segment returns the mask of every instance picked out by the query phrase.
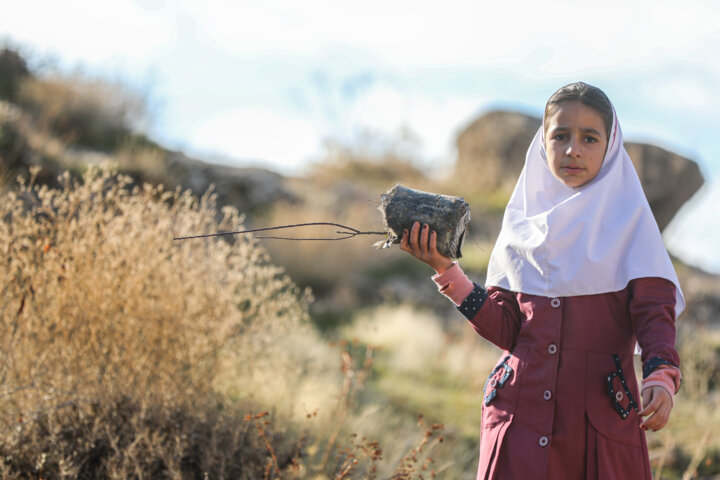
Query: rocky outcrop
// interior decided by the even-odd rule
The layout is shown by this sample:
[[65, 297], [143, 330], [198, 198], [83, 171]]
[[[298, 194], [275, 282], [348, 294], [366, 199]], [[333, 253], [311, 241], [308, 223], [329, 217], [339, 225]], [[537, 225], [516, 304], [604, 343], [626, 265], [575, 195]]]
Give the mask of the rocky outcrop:
[[217, 195], [220, 205], [234, 205], [244, 212], [249, 213], [255, 212], [281, 200], [291, 202], [297, 200], [286, 186], [285, 177], [275, 172], [260, 168], [244, 168], [212, 164], [193, 159], [179, 152], [172, 152], [167, 157], [167, 169], [175, 183], [198, 193], [205, 192], [212, 184]]
[[218, 205], [234, 205], [243, 213], [252, 215], [280, 200], [290, 202], [296, 201], [295, 196], [287, 186], [285, 177], [275, 172], [260, 168], [247, 168], [213, 164], [189, 157], [183, 153], [168, 150], [154, 144], [140, 145], [113, 152], [106, 152], [88, 148], [70, 147], [50, 132], [37, 129], [31, 116], [14, 104], [0, 100], [0, 187], [4, 184], [14, 184], [18, 176], [26, 177], [31, 166], [37, 165], [41, 167], [36, 183], [57, 186], [57, 177], [66, 170], [74, 174], [82, 172], [87, 165], [113, 164], [121, 173], [129, 174], [137, 183], [163, 184], [168, 190], [177, 187], [188, 188], [198, 195], [205, 193], [212, 185], [218, 199]]
[[665, 228], [679, 209], [703, 185], [704, 180], [697, 164], [693, 161], [674, 153], [653, 145], [625, 142], [625, 146], [634, 164], [655, 217], [661, 230]]
[[[494, 111], [480, 117], [459, 134], [457, 141], [458, 156], [455, 168], [455, 180], [469, 187], [490, 192], [500, 191], [511, 192], [524, 163], [526, 151], [541, 123], [541, 119], [516, 112]], [[691, 160], [653, 145], [625, 142], [625, 146], [635, 166], [647, 197], [660, 229], [664, 229], [683, 204], [701, 187], [704, 181], [697, 164]]]

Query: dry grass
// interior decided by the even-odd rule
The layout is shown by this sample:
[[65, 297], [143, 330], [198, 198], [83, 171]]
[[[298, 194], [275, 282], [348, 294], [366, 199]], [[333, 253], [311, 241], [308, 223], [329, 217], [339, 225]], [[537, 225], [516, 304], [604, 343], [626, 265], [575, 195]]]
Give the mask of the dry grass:
[[[0, 279], [0, 335], [1, 376], [0, 447], [8, 464], [28, 466], [23, 451], [32, 451], [63, 471], [62, 461], [79, 467], [88, 463], [94, 440], [103, 436], [105, 442], [119, 441], [106, 419], [123, 411], [116, 403], [129, 397], [128, 421], [141, 422], [152, 435], [167, 435], [161, 424], [172, 416], [155, 415], [160, 422], [142, 420], [147, 407], [159, 412], [174, 408], [184, 411], [190, 425], [201, 425], [222, 400], [218, 386], [220, 368], [229, 357], [246, 368], [275, 352], [274, 341], [292, 332], [304, 330], [308, 297], [300, 293], [252, 240], [173, 242], [174, 235], [220, 229], [243, 222], [237, 211], [226, 207], [219, 222], [211, 194], [198, 199], [186, 192], [166, 192], [154, 186], [133, 186], [130, 178], [90, 169], [79, 183], [65, 175], [59, 190], [27, 184], [5, 195], [0, 205], [0, 250], [4, 253]], [[73, 417], [90, 419], [93, 428], [80, 429], [69, 444], [77, 450], [75, 460], [44, 449], [41, 434], [61, 427], [72, 438]], [[166, 466], [178, 456], [158, 454]], [[133, 438], [143, 438], [139, 429]]]
[[442, 425], [418, 425], [415, 414], [403, 425], [401, 438], [384, 438], [391, 445], [386, 451], [366, 431], [380, 432], [387, 417], [369, 414], [363, 392], [373, 367], [373, 348], [361, 350], [344, 343], [340, 349], [341, 369], [337, 369], [337, 348], [326, 345], [305, 323], [308, 300], [270, 260], [254, 240], [243, 236], [232, 241], [204, 240], [172, 242], [173, 236], [235, 227], [243, 222], [237, 211], [226, 207], [219, 222], [211, 194], [198, 199], [183, 191], [164, 192], [160, 187], [132, 185], [130, 178], [91, 168], [79, 182], [65, 175], [58, 190], [34, 185], [34, 178], [5, 195], [0, 207], [0, 247], [3, 251], [0, 354], [5, 360], [0, 367], [0, 468], [3, 478], [387, 478], [432, 478], [434, 466], [428, 454], [441, 443]]
[[23, 398], [24, 409], [37, 390], [43, 392], [32, 404], [49, 394], [56, 399], [70, 395], [135, 391], [150, 395], [165, 395], [192, 398], [194, 391], [208, 392], [217, 373], [218, 360], [228, 351], [241, 352], [243, 359], [256, 357], [279, 331], [290, 331], [302, 320], [306, 307], [289, 281], [250, 240], [241, 238], [231, 243], [206, 241], [172, 242], [175, 234], [211, 230], [242, 223], [236, 211], [225, 208], [223, 220], [216, 224], [213, 201], [208, 194], [199, 200], [179, 191], [165, 192], [153, 186], [130, 187], [130, 179], [91, 169], [80, 184], [65, 177], [62, 191], [28, 185], [8, 195], [0, 207], [0, 247], [4, 253], [0, 285], [2, 289], [3, 355], [7, 360], [0, 368], [6, 389], [26, 388], [10, 398]]
[[[422, 308], [405, 305], [392, 306], [385, 305], [360, 312], [351, 325], [343, 329], [343, 335], [360, 343], [374, 345], [377, 349], [371, 378], [356, 417], [349, 424], [382, 443], [389, 465], [395, 465], [401, 461], [413, 438], [413, 418], [421, 413], [429, 422], [444, 424], [444, 442], [434, 447], [433, 466], [441, 478], [474, 478], [477, 465], [477, 452], [481, 414], [481, 391], [484, 380], [500, 354], [499, 350], [477, 336], [458, 313], [450, 310], [446, 320]], [[382, 471], [389, 476], [391, 471]]]
[[225, 478], [249, 480], [260, 478], [292, 478], [299, 474], [300, 445], [271, 424], [267, 412], [249, 413], [244, 417], [215, 409], [193, 409], [186, 407], [142, 403], [127, 397], [87, 402], [74, 403], [42, 415], [13, 432], [4, 434], [0, 446], [0, 475], [5, 479], [17, 478], [68, 479], [143, 479], [166, 478], [188, 479]]

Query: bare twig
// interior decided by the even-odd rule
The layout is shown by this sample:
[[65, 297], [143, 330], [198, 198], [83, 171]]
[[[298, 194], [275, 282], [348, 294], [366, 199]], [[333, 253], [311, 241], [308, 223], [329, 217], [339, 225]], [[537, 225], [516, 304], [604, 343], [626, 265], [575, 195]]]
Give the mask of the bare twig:
[[341, 240], [351, 238], [358, 235], [387, 235], [387, 232], [365, 231], [361, 231], [357, 229], [336, 223], [328, 222], [310, 222], [304, 223], [252, 229], [240, 231], [222, 232], [190, 236], [176, 237], [172, 240], [181, 240], [197, 238], [203, 238], [227, 235], [245, 234], [258, 232], [302, 227], [309, 226], [333, 226], [344, 229], [336, 231], [337, 237], [321, 237], [299, 238], [271, 236], [259, 236], [255, 238], [268, 239], [293, 240]]

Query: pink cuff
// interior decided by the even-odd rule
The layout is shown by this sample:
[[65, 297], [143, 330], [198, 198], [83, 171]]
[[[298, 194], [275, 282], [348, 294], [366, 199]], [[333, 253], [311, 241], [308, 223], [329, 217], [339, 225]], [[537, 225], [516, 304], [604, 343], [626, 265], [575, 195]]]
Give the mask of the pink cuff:
[[642, 381], [642, 392], [648, 388], [656, 386], [663, 387], [669, 394], [672, 401], [674, 397], [674, 394], [678, 392], [680, 386], [681, 376], [680, 370], [675, 367], [667, 365], [661, 365]]
[[454, 304], [459, 306], [470, 294], [474, 290], [474, 285], [462, 270], [457, 262], [453, 262], [453, 265], [443, 273], [434, 275], [432, 279], [438, 285], [438, 290], [455, 303]]

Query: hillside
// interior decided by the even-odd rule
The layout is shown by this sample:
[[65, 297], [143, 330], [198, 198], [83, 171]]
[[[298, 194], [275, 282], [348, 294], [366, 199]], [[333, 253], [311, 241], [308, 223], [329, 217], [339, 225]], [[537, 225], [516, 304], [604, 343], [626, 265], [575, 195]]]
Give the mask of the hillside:
[[[78, 175], [89, 165], [112, 164], [139, 183], [162, 184], [168, 191], [179, 187], [201, 195], [212, 187], [219, 205], [232, 205], [243, 214], [245, 228], [311, 222], [338, 222], [364, 230], [382, 229], [378, 207], [380, 194], [396, 183], [424, 190], [463, 196], [471, 204], [472, 218], [462, 260], [466, 270], [481, 279], [499, 227], [503, 208], [524, 160], [525, 149], [541, 120], [514, 112], [490, 112], [470, 123], [457, 137], [458, 155], [454, 173], [447, 178], [433, 179], [417, 167], [415, 160], [390, 144], [384, 152], [365, 150], [362, 145], [330, 144], [302, 177], [290, 178], [269, 170], [212, 164], [160, 146], [134, 127], [144, 108], [137, 94], [95, 79], [67, 77], [58, 74], [35, 76], [17, 53], [7, 49], [0, 55], [0, 184], [13, 185], [18, 175], [27, 177], [30, 166], [41, 166], [37, 181], [52, 186], [65, 169]], [[379, 252], [368, 248], [377, 238], [360, 237], [342, 242], [264, 242], [275, 261], [284, 266], [298, 284], [312, 288], [317, 301], [311, 306], [318, 325], [340, 324], [347, 313], [361, 306], [389, 301], [412, 301], [437, 309], [444, 307], [427, 283], [416, 281], [426, 271], [396, 248]], [[632, 155], [659, 225], [663, 227], [703, 183], [696, 162], [651, 145], [630, 143], [626, 145]], [[319, 233], [319, 228], [289, 233], [298, 236]], [[182, 236], [209, 232], [179, 232]]]
[[[318, 221], [342, 223], [363, 230], [380, 230], [379, 195], [396, 183], [424, 190], [465, 196], [471, 206], [472, 218], [461, 261], [466, 272], [481, 282], [510, 190], [538, 120], [513, 112], [490, 112], [471, 123], [458, 139], [459, 154], [454, 175], [433, 179], [400, 147], [378, 152], [361, 145], [330, 145], [302, 176], [288, 177], [268, 170], [217, 165], [157, 145], [137, 127], [143, 108], [136, 95], [99, 79], [33, 73], [16, 51], [0, 50], [0, 181], [4, 255], [2, 314], [2, 414], [0, 418], [0, 475], [4, 478], [316, 478], [474, 478], [483, 385], [500, 352], [475, 334], [429, 280], [432, 271], [396, 248], [373, 250], [374, 236], [323, 242], [273, 240], [249, 237], [173, 242], [173, 237], [214, 231]], [[683, 384], [670, 427], [648, 438], [656, 478], [709, 478], [720, 473], [720, 441], [705, 433], [720, 429], [720, 277], [676, 263], [689, 307], [678, 322], [678, 345], [683, 364]], [[664, 225], [703, 182], [693, 161], [652, 146], [628, 144], [659, 223]], [[335, 230], [305, 229], [291, 235], [333, 235]]]

